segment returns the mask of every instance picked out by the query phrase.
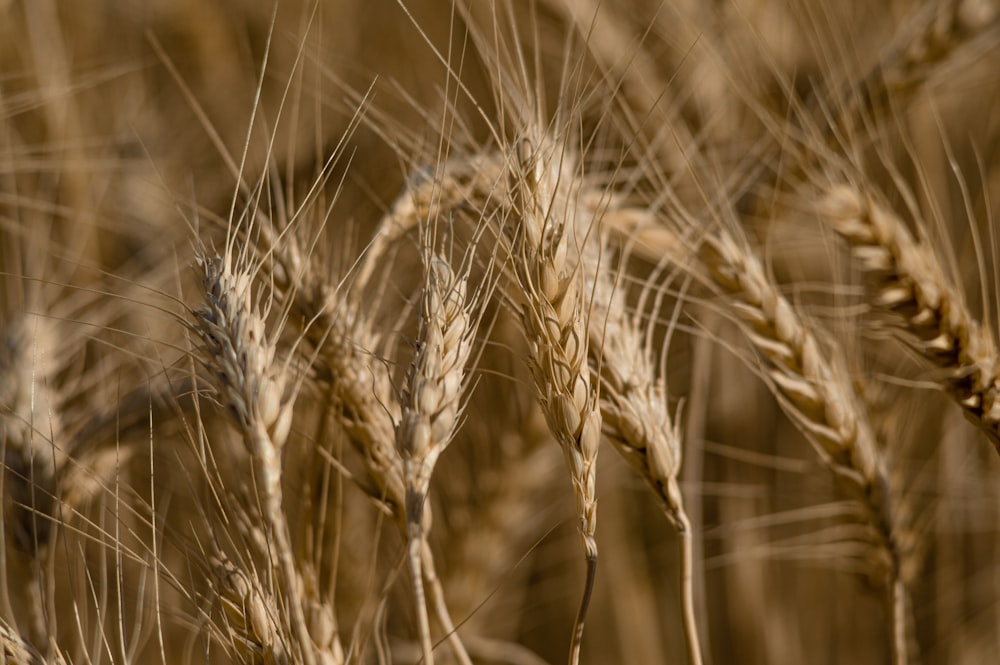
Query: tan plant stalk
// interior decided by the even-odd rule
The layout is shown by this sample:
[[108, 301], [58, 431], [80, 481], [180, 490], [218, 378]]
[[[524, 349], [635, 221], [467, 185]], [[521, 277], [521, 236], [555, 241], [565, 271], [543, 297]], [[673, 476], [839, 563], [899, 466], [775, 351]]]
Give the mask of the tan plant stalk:
[[912, 347], [927, 361], [942, 371], [935, 378], [960, 404], [968, 418], [982, 430], [1000, 453], [1000, 355], [994, 335], [971, 314], [958, 290], [954, 287], [933, 249], [925, 242], [914, 237], [898, 214], [875, 194], [848, 184], [829, 185], [818, 208], [825, 219], [849, 244], [862, 269], [874, 278], [876, 291], [875, 306], [895, 314]]
[[678, 482], [682, 453], [679, 423], [673, 423], [667, 406], [667, 391], [665, 379], [657, 374], [651, 338], [643, 329], [639, 313], [628, 314], [623, 300], [625, 293], [616, 287], [611, 271], [597, 260], [591, 260], [587, 267], [588, 275], [595, 275], [590, 346], [595, 369], [600, 371], [601, 385], [600, 404], [605, 434], [618, 451], [649, 485], [665, 514], [676, 529], [679, 537], [680, 583], [685, 634], [690, 664], [700, 665], [702, 661], [700, 642], [694, 608], [692, 544], [692, 534]]
[[584, 621], [589, 603], [597, 561], [596, 524], [596, 462], [600, 440], [601, 420], [596, 388], [591, 382], [588, 361], [588, 331], [589, 318], [584, 277], [575, 255], [579, 255], [578, 236], [576, 176], [572, 158], [564, 143], [537, 135], [533, 140], [522, 140], [511, 160], [512, 213], [519, 224], [513, 232], [510, 251], [519, 294], [522, 323], [529, 347], [528, 360], [537, 393], [551, 431], [561, 447], [570, 472], [587, 563], [587, 581], [571, 642], [570, 663], [574, 665], [579, 661]]
[[252, 272], [234, 265], [234, 258], [228, 254], [223, 258], [198, 257], [206, 300], [205, 306], [196, 311], [194, 329], [201, 339], [202, 362], [211, 369], [215, 386], [242, 436], [253, 461], [263, 501], [263, 518], [267, 524], [267, 534], [272, 540], [275, 562], [290, 614], [288, 618], [292, 634], [297, 642], [296, 655], [307, 665], [315, 665], [316, 657], [301, 603], [302, 591], [282, 499], [282, 472], [281, 451], [290, 429], [292, 416], [292, 402], [284, 398], [284, 370], [275, 364], [275, 345], [268, 337], [263, 317], [254, 301]]
[[781, 407], [809, 441], [840, 484], [855, 497], [864, 511], [865, 520], [872, 531], [873, 547], [879, 558], [874, 563], [876, 575], [882, 579], [887, 590], [892, 632], [893, 662], [898, 665], [910, 662], [909, 637], [912, 633], [909, 592], [901, 574], [906, 553], [900, 551], [898, 534], [905, 528], [893, 506], [886, 459], [863, 405], [851, 384], [846, 361], [835, 347], [825, 349], [797, 311], [772, 282], [752, 250], [724, 229], [715, 235], [705, 237], [699, 254], [714, 283], [728, 300], [725, 304], [742, 323], [748, 340], [766, 361], [769, 386], [778, 395]]
[[403, 460], [408, 549], [424, 663], [433, 664], [432, 644], [423, 587], [425, 535], [424, 530], [424, 507], [430, 487], [430, 481], [437, 459], [450, 443], [458, 424], [476, 327], [475, 305], [468, 299], [468, 274], [456, 274], [447, 260], [429, 249], [424, 252], [424, 285], [418, 335], [414, 357], [409, 369], [402, 401], [402, 415], [396, 430], [396, 442]]

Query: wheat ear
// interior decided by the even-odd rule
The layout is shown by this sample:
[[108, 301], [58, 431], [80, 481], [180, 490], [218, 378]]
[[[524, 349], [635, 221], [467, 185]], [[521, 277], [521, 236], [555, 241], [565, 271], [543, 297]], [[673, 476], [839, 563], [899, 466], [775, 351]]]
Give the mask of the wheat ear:
[[563, 144], [553, 139], [522, 140], [518, 147], [511, 181], [513, 213], [520, 223], [513, 232], [511, 255], [520, 296], [522, 323], [529, 347], [528, 359], [536, 390], [550, 429], [563, 451], [572, 480], [587, 563], [587, 581], [571, 641], [570, 663], [575, 665], [579, 660], [584, 621], [589, 603], [597, 563], [596, 522], [596, 462], [600, 440], [601, 420], [596, 388], [592, 386], [588, 364], [588, 315], [582, 270], [572, 258], [579, 250], [571, 245], [571, 238], [575, 239], [577, 204], [572, 159]]
[[424, 663], [433, 665], [432, 645], [423, 584], [424, 571], [438, 580], [432, 570], [422, 571], [425, 557], [424, 510], [431, 478], [437, 459], [450, 443], [458, 425], [472, 344], [476, 329], [474, 312], [467, 295], [467, 275], [456, 275], [447, 260], [428, 249], [424, 254], [425, 273], [419, 330], [414, 357], [408, 372], [402, 403], [402, 415], [396, 430], [396, 441], [403, 460], [408, 549]]
[[846, 360], [833, 348], [824, 349], [796, 309], [773, 284], [760, 262], [747, 246], [724, 229], [715, 235], [706, 237], [701, 247], [700, 256], [716, 285], [728, 298], [727, 307], [741, 320], [747, 338], [767, 362], [766, 376], [784, 411], [806, 437], [842, 486], [853, 494], [863, 508], [866, 522], [872, 530], [888, 595], [892, 633], [893, 663], [901, 665], [910, 661], [910, 621], [909, 592], [901, 575], [904, 552], [900, 552], [898, 533], [903, 528], [893, 507], [886, 460], [865, 410], [850, 382]]
[[202, 362], [211, 370], [215, 385], [241, 433], [254, 464], [255, 475], [260, 479], [264, 519], [273, 542], [275, 559], [290, 611], [291, 630], [298, 644], [298, 655], [306, 665], [315, 665], [316, 657], [300, 600], [300, 582], [296, 569], [289, 528], [283, 509], [281, 480], [282, 472], [281, 451], [290, 429], [292, 416], [292, 402], [284, 400], [284, 373], [275, 367], [275, 347], [266, 332], [264, 319], [253, 301], [252, 272], [235, 267], [233, 256], [198, 259], [206, 301], [205, 306], [196, 311], [194, 330], [202, 340]]
[[[369, 481], [361, 486], [373, 501], [387, 508], [403, 537], [407, 538], [406, 486], [402, 459], [394, 443], [396, 439], [394, 420], [399, 420], [399, 404], [386, 369], [373, 353], [382, 343], [373, 328], [372, 317], [363, 314], [357, 301], [334, 288], [318, 276], [322, 272], [312, 265], [298, 246], [296, 236], [289, 234], [271, 243], [271, 250], [281, 269], [274, 273], [280, 294], [307, 323], [303, 333], [318, 353], [317, 370], [320, 379], [328, 383], [339, 424], [365, 465]], [[429, 547], [421, 546], [420, 552], [436, 616], [447, 634], [453, 650], [462, 662], [469, 661], [465, 649], [454, 628], [436, 577], [433, 555]], [[422, 520], [429, 523], [431, 510], [424, 508]], [[278, 235], [272, 232], [270, 236], [276, 240]]]
[[600, 405], [605, 435], [624, 458], [645, 480], [678, 533], [683, 622], [690, 664], [700, 665], [703, 660], [694, 609], [692, 543], [691, 531], [678, 481], [682, 453], [679, 425], [672, 421], [667, 405], [667, 392], [664, 378], [657, 375], [650, 337], [643, 330], [639, 313], [629, 314], [623, 302], [624, 294], [616, 285], [610, 270], [588, 254], [584, 255], [591, 259], [587, 268], [587, 275], [596, 275], [593, 300], [590, 348], [593, 361], [601, 376]]
[[849, 244], [861, 267], [876, 279], [876, 306], [897, 315], [912, 347], [925, 359], [942, 371], [939, 381], [958, 401], [968, 418], [986, 434], [1000, 453], [1000, 355], [993, 335], [976, 320], [967, 308], [960, 294], [948, 278], [936, 254], [927, 244], [914, 238], [903, 220], [874, 194], [866, 194], [859, 187], [843, 184], [830, 186], [819, 207], [824, 218]]

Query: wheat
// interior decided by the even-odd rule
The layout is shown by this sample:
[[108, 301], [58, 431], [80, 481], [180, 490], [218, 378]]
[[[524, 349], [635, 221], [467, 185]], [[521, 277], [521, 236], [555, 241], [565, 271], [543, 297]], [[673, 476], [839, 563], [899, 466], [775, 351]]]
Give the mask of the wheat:
[[862, 403], [851, 385], [846, 360], [834, 350], [822, 348], [818, 339], [798, 314], [795, 307], [775, 287], [754, 255], [731, 234], [724, 231], [704, 239], [701, 256], [715, 283], [733, 301], [729, 308], [743, 323], [748, 340], [767, 361], [769, 386], [782, 397], [782, 408], [813, 446], [824, 463], [862, 505], [866, 521], [873, 532], [873, 544], [879, 559], [873, 563], [878, 576], [883, 577], [890, 598], [893, 657], [896, 664], [909, 663], [910, 627], [909, 593], [901, 576], [902, 559], [907, 553], [899, 550], [899, 534], [907, 529], [892, 506], [893, 497], [884, 447], [879, 445]]
[[[4, 622], [0, 620], [0, 654], [2, 662], [11, 665], [42, 665], [45, 661], [41, 655], [37, 652], [19, 635], [17, 631]], [[57, 662], [64, 662], [59, 658]]]
[[884, 50], [877, 65], [865, 76], [852, 84], [844, 96], [846, 118], [855, 121], [859, 119], [869, 121], [888, 112], [892, 106], [908, 98], [937, 71], [942, 69], [967, 47], [971, 46], [979, 38], [988, 36], [997, 29], [997, 8], [992, 0], [948, 0], [944, 2], [924, 2], [901, 28], [891, 44]]
[[292, 414], [292, 403], [284, 398], [284, 373], [275, 360], [275, 346], [269, 339], [262, 316], [253, 302], [252, 273], [234, 266], [232, 256], [199, 259], [207, 305], [196, 311], [195, 331], [202, 340], [202, 362], [212, 370], [215, 384], [242, 434], [260, 480], [268, 532], [274, 543], [277, 573], [282, 581], [290, 610], [289, 622], [297, 643], [294, 654], [308, 665], [314, 665], [316, 658], [301, 604], [301, 589], [283, 504], [281, 449], [288, 436]]
[[290, 663], [607, 663], [640, 661], [794, 663], [824, 652], [849, 663], [988, 662], [1000, 650], [996, 596], [1000, 451], [995, 275], [1000, 255], [991, 225], [999, 184], [996, 102], [997, 0], [901, 0], [890, 3], [660, 0], [428, 0], [145, 3], [0, 2], [0, 495], [0, 663]]
[[[396, 432], [397, 444], [402, 455], [406, 496], [407, 532], [424, 663], [433, 664], [432, 646], [422, 583], [422, 561], [425, 568], [433, 561], [422, 553], [426, 546], [424, 530], [424, 506], [436, 460], [450, 443], [457, 429], [473, 339], [476, 332], [474, 302], [468, 300], [468, 275], [455, 273], [446, 259], [428, 249], [425, 253], [425, 285], [422, 297], [420, 325], [414, 357], [408, 373], [401, 417]], [[460, 652], [467, 664], [469, 658]], [[433, 569], [424, 571], [430, 576]], [[436, 573], [431, 580], [436, 584]]]
[[[511, 166], [514, 209], [519, 225], [513, 231], [511, 254], [521, 298], [521, 315], [529, 349], [528, 359], [538, 397], [551, 430], [562, 449], [571, 475], [588, 566], [588, 578], [592, 577], [597, 560], [596, 525], [596, 462], [600, 437], [601, 421], [596, 391], [591, 382], [588, 366], [588, 322], [583, 275], [573, 259], [574, 243], [582, 239], [575, 233], [581, 226], [576, 218], [576, 193], [571, 188], [575, 181], [571, 156], [560, 142], [537, 135], [519, 144], [515, 162]], [[571, 664], [578, 662], [584, 621], [590, 594], [591, 579], [586, 589], [574, 632], [570, 657]]]
[[238, 568], [235, 564], [223, 555], [210, 560], [213, 583], [224, 617], [224, 626], [229, 634], [225, 638], [236, 650], [244, 652], [244, 658], [250, 662], [287, 663], [289, 658], [278, 621], [281, 614], [279, 607], [272, 597], [264, 591], [262, 581]]
[[915, 239], [902, 220], [892, 209], [873, 194], [866, 194], [856, 186], [842, 184], [829, 187], [818, 209], [835, 230], [848, 241], [862, 269], [875, 279], [875, 305], [895, 314], [911, 345], [925, 360], [942, 370], [938, 382], [954, 396], [970, 420], [978, 425], [1000, 452], [1000, 360], [993, 335], [972, 316], [959, 293], [951, 283], [934, 251], [925, 242]]

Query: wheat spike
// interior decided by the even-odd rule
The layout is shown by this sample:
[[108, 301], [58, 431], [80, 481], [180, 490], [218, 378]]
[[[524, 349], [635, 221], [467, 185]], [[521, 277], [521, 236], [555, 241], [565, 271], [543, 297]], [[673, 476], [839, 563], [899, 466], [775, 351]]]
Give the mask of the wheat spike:
[[284, 370], [275, 361], [275, 346], [267, 334], [264, 319], [254, 303], [252, 273], [234, 266], [232, 256], [216, 258], [201, 257], [198, 261], [206, 300], [205, 306], [196, 311], [194, 330], [202, 340], [202, 361], [212, 372], [215, 385], [241, 433], [254, 464], [254, 472], [259, 475], [264, 503], [263, 517], [268, 525], [268, 533], [273, 540], [276, 563], [290, 610], [289, 622], [297, 643], [297, 655], [307, 665], [315, 665], [316, 657], [301, 603], [301, 586], [283, 504], [281, 483], [282, 475], [281, 450], [289, 433], [292, 415], [292, 402], [284, 399]]
[[874, 194], [866, 194], [856, 187], [844, 184], [830, 186], [819, 207], [824, 219], [848, 242], [861, 267], [876, 280], [875, 306], [897, 315], [911, 344], [921, 356], [942, 371], [939, 381], [956, 399], [969, 419], [985, 433], [1000, 453], [1000, 360], [994, 336], [971, 315], [959, 293], [951, 283], [934, 251], [924, 242], [915, 239], [899, 216]]
[[550, 429], [563, 451], [571, 475], [588, 566], [588, 581], [571, 644], [570, 663], [578, 663], [583, 626], [597, 560], [596, 527], [596, 462], [600, 438], [601, 420], [596, 388], [592, 386], [588, 364], [588, 312], [583, 275], [573, 255], [579, 252], [576, 230], [585, 227], [578, 220], [576, 181], [571, 156], [561, 142], [539, 136], [518, 144], [516, 159], [512, 156], [511, 173], [512, 202], [518, 226], [513, 232], [511, 255], [520, 295], [522, 321], [529, 348], [528, 359], [536, 390]]
[[883, 579], [889, 596], [894, 664], [901, 665], [910, 661], [909, 644], [910, 627], [909, 593], [900, 574], [905, 553], [900, 551], [898, 533], [905, 528], [893, 508], [887, 462], [862, 404], [851, 384], [845, 360], [835, 349], [824, 348], [794, 307], [775, 286], [752, 251], [732, 234], [724, 230], [705, 238], [699, 253], [714, 283], [731, 301], [728, 306], [743, 325], [748, 340], [767, 361], [769, 385], [779, 395], [782, 408], [810, 442], [826, 465], [859, 502], [873, 533], [873, 546], [880, 557], [874, 568]]
[[[406, 490], [406, 509], [408, 548], [424, 662], [433, 665], [432, 644], [422, 581], [426, 574], [436, 583], [437, 577], [430, 566], [432, 559], [425, 555], [424, 508], [436, 460], [449, 444], [457, 428], [473, 341], [476, 332], [474, 304], [469, 302], [467, 292], [468, 274], [455, 274], [447, 260], [427, 249], [424, 256], [425, 274], [419, 330], [414, 357], [408, 372], [402, 403], [402, 415], [396, 431], [396, 440], [402, 457]], [[472, 665], [462, 648], [458, 657]], [[436, 605], [441, 607], [442, 597]]]

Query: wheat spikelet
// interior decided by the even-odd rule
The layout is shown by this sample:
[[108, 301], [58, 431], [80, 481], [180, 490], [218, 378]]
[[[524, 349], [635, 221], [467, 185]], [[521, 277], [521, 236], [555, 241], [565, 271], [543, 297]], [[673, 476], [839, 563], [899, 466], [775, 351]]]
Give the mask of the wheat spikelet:
[[939, 381], [957, 400], [970, 420], [981, 428], [1000, 452], [1000, 360], [994, 336], [971, 315], [959, 293], [951, 283], [934, 251], [924, 242], [915, 239], [901, 218], [874, 194], [867, 194], [857, 187], [845, 184], [829, 186], [818, 208], [824, 218], [849, 244], [862, 269], [876, 280], [875, 305], [897, 315], [911, 345], [922, 357], [941, 370]]
[[[46, 665], [46, 659], [32, 647], [16, 630], [4, 621], [0, 619], [0, 662], [9, 665]], [[51, 665], [65, 665], [65, 661], [61, 654], [57, 654], [50, 660]]]
[[213, 587], [223, 613], [223, 626], [227, 634], [223, 637], [224, 641], [236, 649], [246, 662], [261, 662], [269, 665], [289, 662], [289, 655], [282, 636], [279, 621], [281, 611], [274, 599], [264, 589], [262, 581], [253, 574], [246, 573], [228, 558], [220, 554], [210, 559]]

